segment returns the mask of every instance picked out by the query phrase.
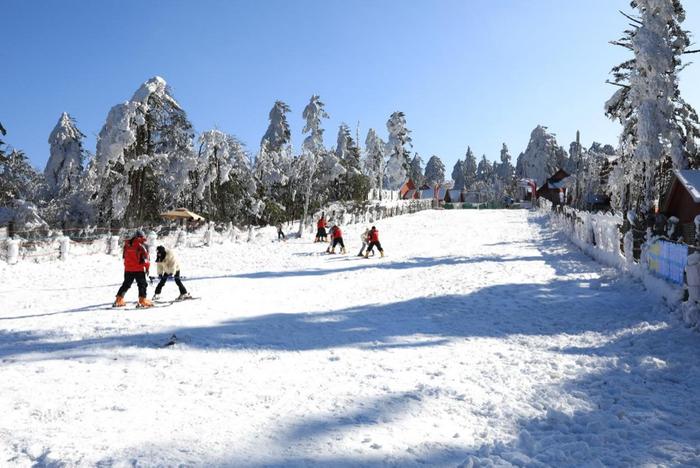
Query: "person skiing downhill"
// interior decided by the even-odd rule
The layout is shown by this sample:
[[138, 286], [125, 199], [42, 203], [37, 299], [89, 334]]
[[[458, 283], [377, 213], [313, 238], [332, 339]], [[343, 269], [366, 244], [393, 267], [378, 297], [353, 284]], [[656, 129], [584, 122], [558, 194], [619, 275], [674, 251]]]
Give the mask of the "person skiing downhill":
[[331, 243], [327, 249], [327, 253], [335, 254], [335, 247], [339, 244], [341, 248], [340, 253], [345, 255], [346, 251], [342, 235], [342, 231], [338, 225], [334, 225], [330, 230], [331, 238]]
[[180, 294], [177, 300], [191, 299], [191, 295], [187, 291], [180, 279], [180, 266], [177, 258], [173, 250], [167, 249], [162, 245], [157, 247], [157, 255], [156, 259], [157, 267], [157, 272], [160, 279], [152, 299], [156, 301], [160, 299], [160, 294], [168, 278], [173, 275], [175, 282], [179, 289]]
[[142, 230], [137, 230], [132, 238], [126, 241], [123, 248], [123, 257], [125, 270], [123, 283], [118, 291], [113, 307], [121, 307], [125, 306], [124, 296], [131, 286], [134, 280], [136, 281], [139, 294], [138, 307], [152, 307], [153, 303], [147, 299], [147, 284], [146, 277], [150, 267], [148, 252], [144, 245], [146, 239]]
[[358, 254], [357, 256], [359, 257], [364, 256], [364, 252], [367, 247], [368, 247], [369, 243], [369, 237], [370, 229], [368, 228], [364, 230], [365, 231], [361, 234], [360, 239], [362, 244], [361, 249]]
[[373, 248], [376, 246], [380, 253], [380, 257], [384, 257], [384, 252], [380, 242], [379, 243], [379, 238], [378, 231], [375, 226], [372, 226], [370, 230], [368, 235], [369, 241], [369, 245], [365, 254], [365, 258], [368, 258], [370, 253], [373, 253]]
[[315, 242], [327, 242], [327, 234], [326, 232], [327, 222], [323, 214], [319, 220], [318, 219], [317, 226], [317, 232]]
[[286, 241], [286, 236], [284, 233], [282, 223], [278, 223], [276, 227], [277, 227], [277, 230], [278, 240], [282, 241]]

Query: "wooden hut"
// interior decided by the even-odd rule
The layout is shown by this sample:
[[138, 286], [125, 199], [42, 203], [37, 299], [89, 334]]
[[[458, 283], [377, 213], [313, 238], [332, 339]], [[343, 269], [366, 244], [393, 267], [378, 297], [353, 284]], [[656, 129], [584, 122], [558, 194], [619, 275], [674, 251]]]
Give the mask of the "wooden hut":
[[679, 219], [679, 227], [682, 233], [684, 241], [689, 244], [695, 243], [695, 229], [694, 220], [696, 216], [700, 214], [700, 170], [675, 170], [670, 188], [663, 200], [660, 211], [668, 217], [674, 216]]
[[446, 191], [445, 197], [444, 199], [446, 203], [460, 203], [463, 201], [462, 198], [462, 191], [460, 190], [453, 189], [449, 189], [447, 190]]
[[410, 191], [410, 199], [415, 195], [416, 186], [412, 179], [409, 178], [400, 188], [399, 191], [400, 199], [407, 199]]
[[561, 201], [560, 193], [565, 192], [569, 185], [571, 180], [569, 179], [570, 175], [562, 169], [558, 169], [556, 173], [549, 178], [537, 191], [537, 198], [545, 198], [552, 202], [555, 206], [561, 204], [560, 199]]

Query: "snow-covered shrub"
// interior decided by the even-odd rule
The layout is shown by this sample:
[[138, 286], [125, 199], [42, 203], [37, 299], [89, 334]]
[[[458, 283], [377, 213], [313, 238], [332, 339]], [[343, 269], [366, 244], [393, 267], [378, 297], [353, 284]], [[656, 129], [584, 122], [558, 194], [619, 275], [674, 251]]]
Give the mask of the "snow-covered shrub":
[[0, 207], [0, 225], [6, 225], [10, 223], [14, 223], [14, 230], [20, 237], [27, 238], [46, 237], [49, 232], [49, 227], [45, 220], [40, 216], [38, 207], [33, 203], [20, 199], [11, 200], [8, 205], [4, 207]]

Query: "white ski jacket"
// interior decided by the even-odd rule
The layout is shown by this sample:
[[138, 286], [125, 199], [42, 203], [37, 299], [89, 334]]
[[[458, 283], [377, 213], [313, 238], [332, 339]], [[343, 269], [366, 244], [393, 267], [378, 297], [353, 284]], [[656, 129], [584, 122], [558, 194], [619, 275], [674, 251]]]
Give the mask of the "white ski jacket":
[[367, 229], [361, 234], [361, 242], [364, 244], [368, 244], [368, 236], [370, 231], [371, 230]]
[[174, 274], [181, 269], [177, 258], [173, 250], [167, 249], [166, 250], [165, 256], [163, 261], [157, 263], [157, 273], [159, 276], [163, 274]]

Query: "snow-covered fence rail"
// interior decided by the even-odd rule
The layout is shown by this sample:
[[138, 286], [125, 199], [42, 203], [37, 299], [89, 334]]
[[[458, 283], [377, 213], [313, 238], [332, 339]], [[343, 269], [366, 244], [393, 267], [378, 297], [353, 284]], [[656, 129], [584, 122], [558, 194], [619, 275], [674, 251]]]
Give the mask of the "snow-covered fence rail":
[[[122, 252], [122, 242], [136, 230], [135, 227], [116, 229], [106, 228], [72, 229], [49, 231], [40, 236], [33, 232], [17, 232], [17, 238], [0, 239], [0, 260], [13, 264], [22, 261], [42, 262], [60, 260], [67, 261], [74, 257], [101, 254], [120, 256]], [[209, 223], [193, 231], [163, 227], [154, 228], [157, 233], [150, 229], [145, 229], [151, 244], [160, 243], [182, 249], [187, 248], [209, 247], [226, 243], [255, 242], [264, 239], [276, 238], [276, 229], [271, 226], [239, 228], [231, 223], [217, 225]], [[385, 218], [413, 213], [432, 208], [432, 200], [408, 200], [389, 199], [359, 204], [334, 203], [324, 210], [334, 221], [344, 225], [360, 223], [374, 223]], [[304, 227], [310, 232], [315, 232], [315, 221], [321, 212]], [[155, 254], [151, 252], [153, 259]]]
[[[647, 288], [659, 294], [671, 304], [680, 305], [685, 295], [685, 283], [683, 274], [688, 261], [688, 246], [649, 235], [641, 247], [641, 254], [638, 261], [633, 254], [634, 244], [633, 233], [629, 230], [623, 237], [621, 233], [622, 217], [616, 214], [594, 213], [576, 210], [570, 207], [558, 207], [554, 210], [550, 201], [539, 199], [539, 212], [549, 217], [552, 227], [564, 233], [571, 241], [585, 252], [600, 262], [627, 272], [641, 280]], [[692, 326], [700, 323], [700, 306], [682, 304], [683, 318]]]
[[553, 226], [566, 233], [570, 240], [580, 248], [601, 262], [614, 267], [622, 267], [625, 260], [620, 247], [620, 230], [622, 223], [622, 216], [604, 213], [593, 213], [576, 210], [570, 207], [558, 208], [553, 212], [551, 203], [544, 199], [540, 199], [540, 210], [549, 214]]
[[371, 189], [368, 194], [368, 201], [395, 201], [401, 199], [399, 190], [387, 190]]
[[433, 203], [432, 199], [404, 200], [397, 199], [395, 200], [386, 200], [368, 205], [362, 205], [339, 203], [334, 203], [314, 213], [304, 226], [304, 232], [309, 233], [314, 233], [316, 228], [316, 220], [324, 213], [329, 221], [344, 225], [362, 223], [368, 224], [375, 223], [382, 219], [414, 213], [425, 210], [432, 209]]

